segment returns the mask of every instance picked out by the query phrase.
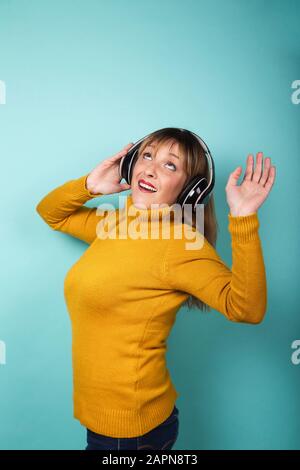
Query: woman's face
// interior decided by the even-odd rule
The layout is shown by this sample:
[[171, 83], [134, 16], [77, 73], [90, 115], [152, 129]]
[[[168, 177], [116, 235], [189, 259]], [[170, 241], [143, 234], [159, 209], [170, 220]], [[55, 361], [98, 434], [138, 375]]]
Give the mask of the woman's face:
[[[160, 149], [154, 158], [153, 154], [157, 143], [152, 142], [151, 145], [146, 147], [141, 155], [137, 159], [133, 169], [131, 187], [133, 204], [138, 208], [150, 208], [151, 204], [166, 204], [170, 205], [176, 202], [177, 197], [182, 190], [187, 177], [183, 164], [183, 157], [179, 155], [178, 142], [169, 143], [165, 143]], [[146, 184], [151, 183], [155, 189], [155, 191], [145, 189], [140, 186], [141, 182]]]

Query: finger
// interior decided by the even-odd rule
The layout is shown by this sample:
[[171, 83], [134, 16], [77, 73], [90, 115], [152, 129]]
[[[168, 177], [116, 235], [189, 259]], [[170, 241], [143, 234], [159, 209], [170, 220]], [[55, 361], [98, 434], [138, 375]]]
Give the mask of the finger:
[[270, 169], [271, 167], [271, 159], [268, 157], [266, 157], [264, 161], [264, 168], [262, 176], [259, 182], [260, 185], [261, 183], [263, 187], [264, 186], [268, 178]]
[[239, 178], [242, 172], [242, 168], [243, 167], [239, 166], [230, 174], [228, 181], [227, 186], [236, 186]]
[[250, 181], [252, 180], [253, 168], [253, 155], [251, 154], [249, 154], [247, 158], [247, 164], [245, 174], [243, 181], [245, 180]]
[[263, 152], [258, 152], [256, 155], [256, 164], [252, 179], [252, 181], [259, 183], [257, 182], [259, 182], [262, 175], [262, 166], [263, 156]]
[[269, 192], [271, 189], [275, 180], [276, 172], [276, 168], [275, 166], [271, 166], [271, 167], [267, 181], [264, 186], [265, 189]]

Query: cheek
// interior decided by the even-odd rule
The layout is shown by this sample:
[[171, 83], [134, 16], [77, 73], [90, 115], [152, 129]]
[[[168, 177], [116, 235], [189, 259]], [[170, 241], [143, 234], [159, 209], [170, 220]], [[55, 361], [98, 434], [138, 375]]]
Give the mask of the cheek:
[[162, 189], [167, 193], [173, 193], [177, 190], [179, 182], [178, 178], [166, 177], [162, 177], [160, 180], [162, 185]]
[[181, 175], [177, 174], [173, 176], [172, 181], [172, 182], [176, 188], [177, 187], [180, 186], [182, 183], [183, 185], [183, 183], [185, 179], [184, 175], [180, 174]]
[[133, 176], [137, 174], [141, 171], [141, 166], [142, 166], [140, 161], [137, 161], [134, 166], [133, 171]]
[[132, 172], [132, 179], [136, 178], [138, 168], [135, 166], [137, 165], [135, 165]]

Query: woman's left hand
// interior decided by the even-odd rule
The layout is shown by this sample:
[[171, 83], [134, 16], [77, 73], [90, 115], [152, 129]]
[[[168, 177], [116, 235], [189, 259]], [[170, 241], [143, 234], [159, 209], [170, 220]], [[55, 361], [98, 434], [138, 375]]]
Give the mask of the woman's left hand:
[[275, 180], [276, 169], [274, 165], [271, 165], [271, 159], [267, 156], [264, 161], [264, 169], [263, 166], [263, 152], [258, 152], [256, 159], [256, 166], [253, 173], [253, 161], [254, 159], [252, 154], [248, 154], [246, 171], [242, 182], [240, 186], [236, 185], [241, 174], [242, 170], [241, 166], [237, 167], [230, 175], [226, 187], [225, 187], [227, 202], [230, 208], [230, 215], [235, 216], [244, 216], [255, 213], [263, 203], [267, 197], [272, 187]]

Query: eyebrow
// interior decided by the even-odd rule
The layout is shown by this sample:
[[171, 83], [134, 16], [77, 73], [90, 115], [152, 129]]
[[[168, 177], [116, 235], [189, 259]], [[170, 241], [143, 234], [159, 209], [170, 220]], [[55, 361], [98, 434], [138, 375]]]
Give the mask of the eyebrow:
[[[171, 155], [177, 158], [178, 159], [180, 159], [178, 156], [173, 153], [169, 152], [169, 155]], [[148, 144], [146, 148], [149, 147], [155, 148], [154, 147], [154, 146], [150, 144]]]

